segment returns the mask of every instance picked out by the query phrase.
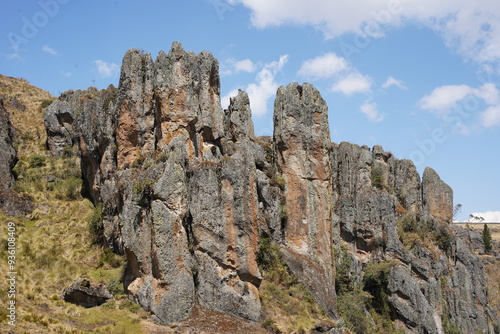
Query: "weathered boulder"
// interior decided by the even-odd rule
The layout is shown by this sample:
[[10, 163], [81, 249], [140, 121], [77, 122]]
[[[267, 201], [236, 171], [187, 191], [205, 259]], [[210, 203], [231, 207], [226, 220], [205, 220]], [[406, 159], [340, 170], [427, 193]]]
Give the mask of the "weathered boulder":
[[62, 295], [62, 299], [67, 302], [71, 303], [87, 308], [98, 306], [104, 303], [110, 299], [114, 296], [108, 291], [106, 286], [101, 284], [93, 287], [88, 279], [82, 279], [74, 281], [72, 285], [64, 290]]

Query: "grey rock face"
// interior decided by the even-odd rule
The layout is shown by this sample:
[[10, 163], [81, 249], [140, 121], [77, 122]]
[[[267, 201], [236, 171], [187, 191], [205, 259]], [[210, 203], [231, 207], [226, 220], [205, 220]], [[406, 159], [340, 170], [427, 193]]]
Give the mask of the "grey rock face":
[[334, 260], [332, 222], [332, 195], [330, 153], [331, 146], [328, 119], [328, 109], [320, 94], [312, 85], [292, 83], [286, 87], [279, 87], [275, 102], [273, 146], [274, 144], [274, 157], [277, 169], [284, 181], [284, 210], [286, 210], [286, 219], [283, 230], [283, 250], [285, 260], [296, 275], [303, 278], [303, 282], [310, 288], [320, 305], [334, 315], [336, 308], [334, 282]]
[[2, 99], [0, 99], [0, 208], [4, 210], [9, 215], [15, 216], [29, 214], [33, 209], [33, 205], [29, 198], [22, 197], [17, 194], [11, 189], [15, 184], [15, 180], [13, 170], [18, 160], [16, 151], [14, 146], [15, 131], [10, 120], [10, 115], [5, 107]]
[[444, 221], [451, 222], [453, 214], [453, 191], [447, 184], [442, 181], [437, 173], [431, 167], [426, 167], [423, 176], [422, 187], [423, 217], [431, 217], [439, 221]]
[[6, 191], [16, 184], [12, 172], [13, 169], [18, 160], [16, 151], [13, 145], [13, 141], [15, 134], [15, 132], [10, 121], [10, 115], [5, 108], [3, 100], [0, 98], [0, 190]]
[[66, 147], [72, 147], [76, 139], [75, 133], [73, 127], [75, 117], [73, 108], [69, 103], [56, 100], [48, 107], [44, 115], [44, 121], [48, 136], [47, 137], [47, 146], [54, 156], [62, 156]]

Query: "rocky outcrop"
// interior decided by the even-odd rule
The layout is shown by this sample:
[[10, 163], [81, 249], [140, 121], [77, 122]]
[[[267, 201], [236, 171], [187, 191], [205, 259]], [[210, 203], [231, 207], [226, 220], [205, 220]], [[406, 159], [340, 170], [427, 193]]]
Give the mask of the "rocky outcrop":
[[332, 193], [330, 153], [331, 146], [328, 119], [328, 108], [318, 91], [310, 84], [301, 85], [293, 83], [285, 87], [279, 87], [275, 103], [273, 144], [274, 148], [274, 157], [278, 173], [284, 182], [282, 235], [283, 245], [282, 250], [285, 260], [291, 269], [311, 290], [316, 292], [317, 299], [321, 306], [334, 315], [336, 310], [334, 281], [335, 271], [332, 224]]
[[45, 113], [49, 147], [55, 156], [78, 143], [86, 189], [93, 202], [103, 206], [104, 239], [107, 245], [128, 258], [124, 281], [129, 296], [152, 314], [159, 323], [177, 322], [190, 316], [195, 306], [256, 321], [261, 317], [259, 290], [262, 278], [256, 259], [261, 234], [268, 235], [279, 248], [288, 267], [308, 288], [318, 303], [333, 317], [338, 316], [335, 280], [339, 254], [350, 258], [349, 276], [358, 284], [364, 282], [367, 269], [379, 265], [387, 275], [379, 286], [364, 286], [379, 304], [386, 303], [391, 317], [399, 328], [411, 333], [439, 333], [451, 322], [465, 332], [483, 330], [493, 333], [494, 314], [487, 305], [486, 281], [480, 258], [470, 249], [478, 249], [478, 237], [449, 226], [454, 194], [432, 169], [426, 169], [422, 179], [411, 161], [398, 159], [378, 145], [371, 148], [344, 142], [336, 144], [330, 142], [327, 105], [313, 85], [293, 83], [278, 89], [275, 103], [273, 138], [254, 136], [249, 97], [243, 90], [231, 99], [227, 110], [221, 109], [218, 61], [209, 53], [185, 52], [177, 41], [168, 53], [161, 52], [154, 61], [149, 54], [132, 49], [124, 57], [118, 89], [66, 92]]
[[105, 285], [92, 286], [90, 281], [87, 279], [81, 279], [75, 281], [72, 285], [64, 290], [62, 295], [62, 299], [67, 302], [71, 303], [87, 308], [98, 306], [104, 303], [110, 299], [114, 297], [107, 289]]
[[427, 218], [433, 218], [440, 221], [446, 221], [451, 222], [453, 215], [453, 191], [446, 183], [442, 181], [437, 173], [431, 167], [427, 167], [424, 171], [422, 185], [422, 197], [423, 215]]
[[11, 189], [15, 186], [15, 180], [13, 170], [18, 160], [16, 150], [14, 146], [15, 131], [10, 120], [10, 114], [5, 108], [3, 100], [0, 98], [0, 208], [9, 215], [13, 216], [24, 215], [31, 212], [33, 208], [33, 206], [29, 198], [20, 196]]
[[2, 191], [6, 191], [15, 185], [15, 181], [12, 170], [17, 162], [18, 161], [16, 151], [13, 145], [13, 141], [15, 134], [15, 132], [10, 120], [10, 115], [5, 108], [3, 100], [0, 98], [0, 186]]

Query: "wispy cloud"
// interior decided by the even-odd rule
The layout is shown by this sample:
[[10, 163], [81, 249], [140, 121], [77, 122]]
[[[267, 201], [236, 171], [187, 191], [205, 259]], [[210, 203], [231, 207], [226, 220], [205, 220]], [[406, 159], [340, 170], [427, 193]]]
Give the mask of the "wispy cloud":
[[252, 73], [256, 71], [256, 66], [252, 60], [248, 59], [241, 60], [237, 60], [230, 58], [221, 64], [221, 74], [223, 75], [227, 75], [236, 74], [242, 72], [248, 73]]
[[[482, 111], [476, 110], [479, 114], [480, 125], [484, 127], [491, 127], [500, 126], [500, 90], [492, 83], [487, 83], [478, 88], [476, 88], [466, 85], [448, 85], [437, 87], [429, 94], [420, 99], [419, 103], [421, 108], [432, 112], [441, 117], [445, 118], [452, 111], [459, 107], [459, 103], [469, 98], [478, 110], [484, 102], [486, 109]], [[470, 129], [460, 122], [461, 131], [458, 133], [468, 134]]]
[[47, 45], [43, 45], [42, 48], [43, 51], [52, 55], [56, 55], [58, 54], [57, 51]]
[[96, 60], [94, 63], [96, 64], [98, 72], [103, 78], [110, 77], [118, 73], [120, 68], [118, 64], [112, 63], [108, 63], [104, 61], [100, 60]]
[[320, 78], [328, 78], [332, 77], [340, 72], [348, 70], [350, 67], [348, 63], [345, 58], [337, 56], [335, 53], [328, 53], [321, 56], [319, 56], [313, 59], [307, 60], [304, 62], [298, 72], [298, 75], [306, 77], [315, 79]]
[[395, 79], [395, 78], [391, 76], [389, 77], [388, 77], [386, 81], [382, 84], [382, 88], [386, 89], [392, 86], [395, 86], [401, 89], [405, 90], [409, 89], [408, 88], [404, 83], [403, 81]]
[[[249, 84], [245, 87], [243, 89], [248, 93], [251, 104], [252, 114], [258, 116], [264, 115], [268, 112], [267, 107], [268, 102], [275, 94], [279, 85], [276, 81], [276, 76], [282, 69], [288, 61], [288, 54], [280, 57], [278, 61], [275, 61], [265, 64], [257, 74], [254, 82]], [[222, 105], [226, 107], [229, 103], [229, 98], [236, 95], [238, 90], [236, 89], [229, 92], [229, 94], [221, 98]]]
[[431, 0], [387, 2], [386, 0], [362, 0], [348, 2], [337, 0], [290, 1], [286, 0], [265, 1], [258, 0], [229, 0], [229, 4], [241, 4], [250, 9], [252, 13], [251, 18], [252, 25], [259, 28], [274, 27], [288, 24], [312, 26], [322, 31], [327, 39], [348, 33], [377, 38], [382, 37], [386, 31], [392, 27], [416, 22], [427, 26], [439, 33], [447, 46], [457, 51], [467, 58], [480, 62], [500, 62], [500, 7], [496, 1], [437, 1]]
[[70, 78], [68, 77], [72, 77], [73, 73], [71, 72], [60, 71], [60, 73], [64, 76]]
[[491, 106], [486, 109], [480, 116], [481, 120], [481, 124], [485, 127], [489, 127], [500, 126], [500, 106], [496, 105], [497, 106]]
[[360, 110], [368, 119], [369, 120], [373, 122], [379, 122], [383, 120], [385, 116], [380, 112], [379, 112], [375, 103], [371, 103], [367, 101], [362, 105], [361, 104]]
[[446, 85], [435, 88], [430, 94], [423, 97], [420, 101], [421, 108], [438, 113], [442, 113], [455, 107], [459, 101], [470, 95], [475, 93], [475, 89], [467, 85]]
[[372, 80], [370, 77], [357, 72], [354, 72], [341, 79], [333, 85], [332, 89], [333, 91], [342, 93], [349, 96], [358, 93], [367, 93], [371, 91]]

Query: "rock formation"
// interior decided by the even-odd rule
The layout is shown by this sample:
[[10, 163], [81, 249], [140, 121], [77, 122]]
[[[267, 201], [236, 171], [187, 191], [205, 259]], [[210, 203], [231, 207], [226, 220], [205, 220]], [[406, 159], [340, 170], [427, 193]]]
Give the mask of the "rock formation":
[[335, 289], [334, 285], [335, 269], [332, 224], [333, 211], [330, 154], [331, 146], [328, 119], [328, 108], [318, 91], [310, 84], [299, 85], [294, 83], [278, 89], [275, 103], [273, 152], [278, 172], [284, 180], [283, 209], [286, 213], [286, 221], [282, 223], [283, 243], [282, 252], [289, 267], [311, 290], [316, 292], [318, 303], [331, 314], [335, 314]]
[[13, 141], [15, 134], [15, 132], [10, 120], [10, 115], [5, 108], [3, 100], [0, 98], [0, 186], [2, 191], [6, 191], [16, 184], [15, 182], [12, 170], [17, 162], [18, 161], [16, 151], [13, 145]]
[[80, 151], [85, 185], [92, 202], [103, 205], [104, 236], [107, 245], [128, 258], [124, 284], [130, 297], [152, 313], [155, 320], [161, 323], [171, 323], [187, 318], [195, 305], [255, 321], [261, 317], [259, 287], [262, 279], [256, 259], [261, 234], [269, 235], [278, 246], [288, 267], [307, 287], [320, 305], [333, 317], [338, 316], [335, 283], [338, 260], [344, 249], [351, 260], [350, 277], [362, 282], [369, 264], [384, 264], [389, 269], [387, 279], [373, 294], [384, 292], [394, 322], [409, 333], [440, 333], [449, 321], [465, 332], [484, 330], [492, 334], [495, 315], [487, 304], [486, 280], [480, 259], [471, 249], [476, 237], [450, 226], [453, 198], [452, 191], [432, 169], [425, 169], [422, 180], [411, 160], [399, 160], [379, 146], [370, 148], [349, 143], [331, 144], [326, 103], [313, 85], [293, 83], [278, 89], [275, 104], [273, 137], [254, 137], [249, 97], [241, 90], [226, 110], [221, 109], [218, 62], [209, 52], [187, 53], [176, 41], [168, 54], [161, 52], [154, 62], [149, 54], [132, 49], [124, 57], [118, 89], [66, 92], [46, 111], [48, 146], [55, 156], [77, 143]]
[[0, 208], [4, 210], [7, 214], [15, 216], [29, 213], [32, 209], [31, 201], [27, 198], [20, 196], [10, 189], [15, 186], [15, 180], [13, 170], [18, 160], [16, 150], [14, 146], [15, 131], [10, 120], [10, 114], [5, 108], [3, 100], [0, 98]]

